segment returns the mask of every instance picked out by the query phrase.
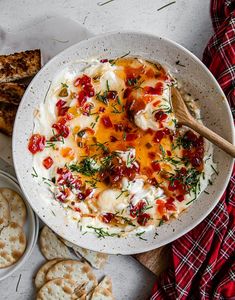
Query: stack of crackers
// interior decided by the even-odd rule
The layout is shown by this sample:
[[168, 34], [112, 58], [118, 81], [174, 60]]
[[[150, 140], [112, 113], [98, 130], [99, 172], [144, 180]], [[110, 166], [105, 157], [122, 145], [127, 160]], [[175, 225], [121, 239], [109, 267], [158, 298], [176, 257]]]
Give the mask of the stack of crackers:
[[[112, 293], [112, 280], [106, 275], [99, 284], [92, 270], [92, 267], [99, 269], [102, 268], [108, 259], [108, 255], [85, 249], [75, 245], [55, 235], [46, 225], [41, 232], [39, 241], [41, 252], [48, 261], [40, 267], [35, 278], [35, 285], [37, 292], [36, 300], [56, 300], [64, 299], [97, 300], [114, 300], [114, 297]], [[79, 260], [73, 258], [72, 250], [79, 258]]]
[[7, 188], [1, 188], [0, 191], [0, 268], [4, 268], [10, 266], [18, 261], [23, 254], [26, 248], [26, 238], [23, 227], [26, 221], [27, 215], [27, 210], [25, 204], [23, 200], [18, 193], [12, 190]]
[[12, 135], [14, 121], [18, 106], [23, 95], [25, 91], [27, 85], [34, 75], [40, 70], [41, 66], [41, 59], [40, 50], [36, 49], [37, 50], [32, 50], [13, 54], [9, 55], [0, 55], [0, 132], [1, 132], [10, 136]]

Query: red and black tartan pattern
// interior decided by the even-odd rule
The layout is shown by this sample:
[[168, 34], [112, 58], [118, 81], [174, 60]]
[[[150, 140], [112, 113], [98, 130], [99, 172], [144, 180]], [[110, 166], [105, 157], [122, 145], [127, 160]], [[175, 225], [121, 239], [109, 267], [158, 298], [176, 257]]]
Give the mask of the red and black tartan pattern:
[[[231, 178], [227, 188], [218, 204], [205, 220], [190, 232], [173, 242], [171, 245], [170, 267], [159, 277], [154, 287], [151, 300], [162, 299], [193, 299], [197, 300], [202, 299], [231, 299], [235, 300], [235, 166]], [[234, 117], [235, 109], [235, 0], [211, 0], [211, 13], [215, 34], [209, 42], [204, 52], [203, 61], [214, 75], [224, 91], [229, 101]]]

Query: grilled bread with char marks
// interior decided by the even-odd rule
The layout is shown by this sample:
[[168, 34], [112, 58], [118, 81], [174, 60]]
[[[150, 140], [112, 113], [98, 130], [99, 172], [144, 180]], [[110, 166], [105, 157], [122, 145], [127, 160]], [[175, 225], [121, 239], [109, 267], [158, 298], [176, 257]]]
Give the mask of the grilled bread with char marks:
[[8, 83], [0, 83], [0, 102], [13, 103], [11, 104], [19, 105], [21, 98], [22, 98], [26, 88], [25, 85], [17, 83], [10, 82]]
[[26, 88], [24, 85], [16, 83], [0, 83], [0, 132], [2, 132], [8, 135], [12, 135], [14, 121], [18, 106]]
[[41, 56], [40, 51], [41, 50], [37, 49], [35, 50], [31, 50], [23, 52], [11, 54], [12, 55], [0, 55], [0, 83], [3, 82], [9, 82], [33, 76], [40, 70], [41, 66]]

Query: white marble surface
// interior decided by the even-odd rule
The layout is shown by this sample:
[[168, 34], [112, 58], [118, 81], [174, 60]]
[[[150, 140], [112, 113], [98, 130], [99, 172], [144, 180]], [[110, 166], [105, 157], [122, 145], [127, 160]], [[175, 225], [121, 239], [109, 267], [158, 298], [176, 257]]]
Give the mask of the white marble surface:
[[[37, 26], [44, 21], [53, 21], [53, 18], [64, 17], [76, 22], [86, 27], [84, 30], [86, 34], [97, 34], [109, 31], [122, 30], [129, 30], [140, 31], [160, 35], [176, 41], [187, 48], [201, 58], [203, 50], [212, 32], [209, 14], [209, 0], [178, 0], [173, 4], [159, 11], [157, 9], [172, 1], [164, 0], [115, 0], [102, 6], [97, 5], [100, 1], [102, 3], [107, 0], [52, 0], [48, 1], [44, 0], [0, 0], [0, 52], [3, 47], [6, 51], [8, 45], [4, 44], [11, 37], [20, 35], [24, 36], [24, 31], [30, 31], [32, 27]], [[143, 300], [148, 297], [155, 279], [154, 275], [136, 262], [132, 257], [112, 256], [104, 271], [96, 273], [98, 277], [105, 273], [111, 275], [113, 279], [115, 296], [117, 300], [129, 300], [136, 299]], [[28, 262], [17, 272], [7, 279], [0, 283], [0, 300], [29, 300], [34, 298], [32, 280], [35, 271], [41, 263], [43, 259], [37, 246], [34, 251]], [[9, 155], [9, 139], [7, 144], [0, 135], [0, 156], [6, 159]], [[9, 166], [0, 161], [0, 168], [12, 171]], [[71, 44], [80, 38], [73, 34], [73, 39], [68, 42], [65, 46]], [[22, 274], [17, 293], [16, 286], [20, 274]], [[62, 31], [58, 28], [58, 37], [61, 38]], [[39, 37], [45, 29], [45, 28], [38, 33]], [[66, 32], [64, 32], [64, 40], [61, 41], [66, 41]], [[73, 26], [71, 22], [69, 26]], [[12, 49], [8, 48], [8, 52]]]

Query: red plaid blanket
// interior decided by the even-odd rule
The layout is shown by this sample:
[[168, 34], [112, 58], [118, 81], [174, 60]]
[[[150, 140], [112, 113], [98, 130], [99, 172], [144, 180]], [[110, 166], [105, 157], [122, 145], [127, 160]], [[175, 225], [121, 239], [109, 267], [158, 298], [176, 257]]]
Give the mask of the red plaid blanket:
[[[161, 299], [231, 299], [235, 300], [235, 167], [232, 176], [226, 191], [217, 206], [204, 221], [191, 231], [171, 244], [171, 259], [170, 266], [167, 271], [160, 276], [154, 287], [153, 295], [150, 300]], [[234, 115], [235, 109], [235, 0], [211, 0], [211, 15], [215, 33], [204, 52], [203, 61], [208, 67], [217, 79], [228, 99]]]

